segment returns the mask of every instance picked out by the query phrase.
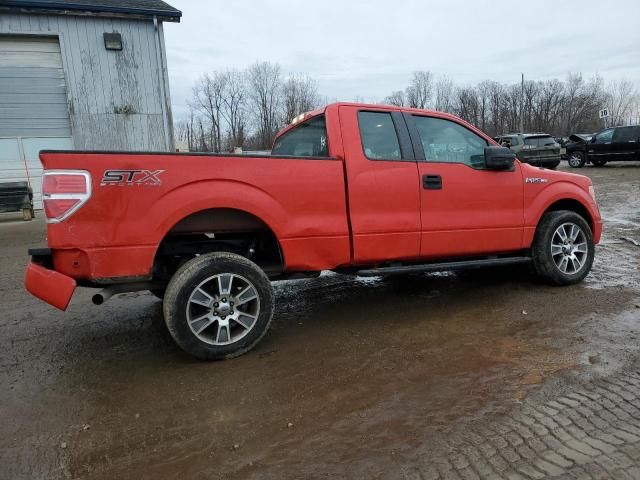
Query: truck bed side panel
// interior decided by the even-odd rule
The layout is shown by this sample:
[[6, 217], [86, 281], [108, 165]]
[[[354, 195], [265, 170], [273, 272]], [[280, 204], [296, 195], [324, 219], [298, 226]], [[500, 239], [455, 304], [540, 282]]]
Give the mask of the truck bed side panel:
[[[144, 275], [150, 273], [156, 248], [167, 233], [177, 222], [193, 213], [213, 208], [234, 208], [253, 214], [269, 226], [279, 240], [288, 269], [320, 270], [348, 263], [350, 259], [349, 234], [346, 213], [344, 176], [341, 162], [333, 159], [299, 159], [291, 158], [205, 155], [59, 152], [42, 152], [41, 157], [45, 169], [76, 169], [90, 171], [92, 179], [92, 198], [72, 216], [60, 223], [48, 225], [49, 247], [58, 250], [70, 249], [65, 255], [75, 255], [77, 264], [72, 269], [75, 278], [97, 278]], [[155, 172], [158, 182], [151, 181], [136, 183], [102, 181], [107, 171], [138, 171]], [[143, 179], [145, 174], [135, 174], [137, 179]], [[88, 261], [93, 251], [96, 261]], [[63, 272], [72, 267], [65, 265]]]

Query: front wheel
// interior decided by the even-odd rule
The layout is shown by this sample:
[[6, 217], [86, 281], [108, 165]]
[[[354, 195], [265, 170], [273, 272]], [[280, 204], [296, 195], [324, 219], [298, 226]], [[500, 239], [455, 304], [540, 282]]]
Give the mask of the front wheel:
[[172, 337], [183, 350], [199, 359], [216, 360], [236, 357], [252, 349], [268, 330], [273, 314], [273, 296], [270, 281], [264, 272], [250, 260], [235, 254], [220, 252], [201, 255], [185, 263], [175, 274], [167, 286], [163, 304], [165, 322]]
[[572, 211], [561, 210], [547, 213], [542, 217], [537, 229], [532, 247], [532, 253], [533, 267], [537, 275], [549, 283], [559, 285], [568, 285], [577, 283], [583, 280], [590, 271], [594, 257], [594, 246], [591, 228], [583, 217]]
[[568, 161], [569, 166], [573, 168], [581, 168], [585, 165], [586, 161], [585, 155], [583, 152], [577, 151], [576, 152], [572, 152], [569, 156]]

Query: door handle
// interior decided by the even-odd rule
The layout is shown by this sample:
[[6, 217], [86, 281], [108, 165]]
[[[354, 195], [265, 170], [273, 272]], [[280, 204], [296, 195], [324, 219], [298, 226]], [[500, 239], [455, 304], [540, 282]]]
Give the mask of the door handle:
[[442, 189], [442, 179], [440, 175], [423, 175], [422, 179], [423, 181], [423, 189], [430, 189], [437, 190]]

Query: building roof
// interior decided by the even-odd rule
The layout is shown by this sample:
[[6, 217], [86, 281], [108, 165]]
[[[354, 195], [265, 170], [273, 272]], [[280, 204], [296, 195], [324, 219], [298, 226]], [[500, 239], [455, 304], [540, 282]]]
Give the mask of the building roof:
[[151, 17], [156, 16], [160, 19], [170, 21], [179, 22], [182, 15], [181, 11], [160, 0], [84, 0], [76, 1], [54, 0], [1, 0], [0, 7], [6, 8], [26, 10], [34, 12], [50, 13], [71, 14], [92, 13], [105, 15], [124, 16]]

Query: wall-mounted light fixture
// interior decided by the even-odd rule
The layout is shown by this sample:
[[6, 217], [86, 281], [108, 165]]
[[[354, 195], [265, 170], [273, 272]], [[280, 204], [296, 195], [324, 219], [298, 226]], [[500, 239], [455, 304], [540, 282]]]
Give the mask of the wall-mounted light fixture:
[[108, 50], [112, 50], [121, 51], [123, 47], [122, 44], [122, 38], [120, 33], [109, 33], [105, 32], [103, 35], [105, 47]]

